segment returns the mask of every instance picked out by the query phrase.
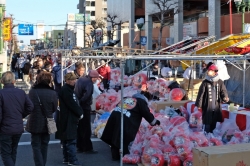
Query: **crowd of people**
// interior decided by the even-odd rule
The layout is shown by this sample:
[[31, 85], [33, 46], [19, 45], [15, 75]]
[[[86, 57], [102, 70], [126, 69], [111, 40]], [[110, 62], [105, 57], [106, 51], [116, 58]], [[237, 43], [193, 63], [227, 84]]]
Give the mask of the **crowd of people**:
[[[42, 166], [46, 165], [47, 157], [48, 145], [50, 138], [47, 126], [47, 118], [54, 118], [57, 126], [56, 138], [60, 139], [63, 151], [63, 163], [70, 165], [81, 165], [76, 157], [76, 152], [81, 153], [92, 154], [99, 153], [93, 147], [91, 140], [92, 131], [91, 130], [91, 113], [92, 97], [94, 89], [94, 85], [100, 78], [110, 78], [110, 67], [102, 62], [103, 67], [101, 67], [102, 71], [101, 75], [95, 70], [90, 70], [86, 73], [85, 65], [80, 61], [76, 62], [73, 68], [63, 70], [64, 79], [61, 74], [62, 67], [60, 55], [54, 56], [48, 55], [46, 56], [17, 54], [13, 56], [12, 65], [12, 71], [8, 71], [3, 74], [1, 80], [4, 87], [0, 92], [0, 134], [1, 154], [3, 162], [5, 166], [13, 166], [15, 165], [18, 142], [23, 132], [23, 118], [27, 117], [26, 131], [31, 133], [31, 143], [33, 154], [34, 162], [36, 166]], [[16, 76], [14, 72], [17, 72], [18, 79], [23, 79], [30, 89], [28, 96], [24, 91], [15, 87]], [[5, 105], [6, 103], [11, 103], [7, 108]]]
[[[80, 61], [76, 62], [73, 68], [64, 68], [68, 64], [63, 64], [60, 55], [53, 56], [48, 55], [46, 56], [17, 54], [13, 56], [12, 65], [12, 70], [4, 73], [1, 80], [4, 86], [3, 90], [0, 90], [0, 121], [2, 125], [0, 128], [0, 144], [8, 143], [8, 146], [1, 146], [1, 154], [3, 162], [5, 166], [15, 166], [15, 161], [16, 151], [20, 137], [24, 133], [22, 119], [27, 117], [26, 131], [31, 133], [31, 144], [35, 166], [46, 165], [48, 146], [50, 138], [48, 131], [46, 119], [54, 117], [58, 131], [56, 132], [55, 137], [61, 141], [63, 157], [63, 163], [75, 166], [81, 165], [76, 157], [76, 153], [94, 154], [99, 153], [93, 147], [91, 140], [92, 131], [91, 130], [91, 115], [93, 98], [95, 87], [97, 82], [102, 82], [104, 86], [98, 94], [105, 90], [109, 89], [110, 76], [111, 72], [110, 67], [104, 60], [100, 61], [100, 67], [96, 70], [89, 70], [87, 74], [84, 63]], [[20, 89], [15, 88], [15, 73], [17, 72], [18, 79], [22, 79], [30, 89], [28, 96]], [[146, 115], [150, 117], [149, 122], [153, 125], [160, 123], [154, 119], [148, 108], [144, 109], [146, 105], [142, 108], [138, 108], [134, 111], [146, 111]], [[119, 144], [111, 147], [113, 159], [117, 159], [119, 155]], [[5, 101], [12, 103], [11, 108], [2, 106]], [[10, 117], [4, 112], [12, 112]], [[140, 120], [144, 114], [137, 116]], [[62, 65], [64, 71], [63, 72], [64, 78], [62, 78]], [[5, 97], [8, 92], [10, 97]], [[140, 122], [138, 120], [137, 129]], [[16, 101], [15, 98], [21, 99]], [[129, 140], [131, 141], [132, 136]]]

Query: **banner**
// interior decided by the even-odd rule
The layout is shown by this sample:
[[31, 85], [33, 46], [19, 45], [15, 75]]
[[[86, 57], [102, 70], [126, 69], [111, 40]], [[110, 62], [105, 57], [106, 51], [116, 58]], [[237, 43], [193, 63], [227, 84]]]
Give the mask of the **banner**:
[[3, 27], [3, 40], [6, 41], [10, 41], [12, 38], [12, 34], [11, 36], [12, 30], [12, 19], [10, 18], [4, 18]]

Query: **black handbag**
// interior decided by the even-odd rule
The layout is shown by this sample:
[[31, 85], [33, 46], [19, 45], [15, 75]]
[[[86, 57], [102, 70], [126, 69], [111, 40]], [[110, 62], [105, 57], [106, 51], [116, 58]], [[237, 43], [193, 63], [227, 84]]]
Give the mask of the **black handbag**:
[[52, 134], [56, 132], [57, 130], [56, 124], [54, 118], [49, 118], [47, 117], [45, 111], [44, 113], [44, 109], [43, 106], [41, 102], [38, 94], [36, 90], [37, 97], [41, 108], [41, 109], [43, 113], [46, 118], [47, 122], [48, 134]]

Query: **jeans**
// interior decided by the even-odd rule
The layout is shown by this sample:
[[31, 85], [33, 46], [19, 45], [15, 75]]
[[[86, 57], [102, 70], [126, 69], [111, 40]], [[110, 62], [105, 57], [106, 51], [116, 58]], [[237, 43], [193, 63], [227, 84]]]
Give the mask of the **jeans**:
[[72, 139], [74, 140], [70, 140], [62, 141], [63, 149], [63, 153], [64, 161], [68, 161], [68, 162], [72, 163], [76, 161], [77, 161], [76, 154], [76, 139]]
[[23, 79], [23, 75], [22, 68], [18, 68], [18, 79]]
[[31, 134], [31, 143], [33, 151], [33, 157], [35, 164], [35, 166], [45, 166], [47, 160], [47, 156], [48, 144], [50, 139], [50, 135], [47, 133], [43, 133], [39, 134]]
[[91, 118], [90, 114], [91, 108], [92, 107], [88, 106], [90, 108], [85, 108], [83, 112], [84, 112], [84, 116], [83, 119], [79, 120], [77, 131], [77, 146], [78, 150], [83, 151], [88, 151], [93, 150], [93, 146], [91, 140], [91, 133], [92, 135], [91, 128]]
[[4, 165], [5, 166], [15, 166], [16, 158], [18, 143], [22, 134], [12, 135], [8, 135], [0, 134], [0, 145], [1, 155]]

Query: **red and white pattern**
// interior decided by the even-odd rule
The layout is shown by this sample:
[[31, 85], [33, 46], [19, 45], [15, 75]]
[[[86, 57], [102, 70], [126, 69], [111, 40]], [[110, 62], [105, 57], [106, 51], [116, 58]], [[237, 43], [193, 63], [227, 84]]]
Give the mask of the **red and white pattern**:
[[[245, 130], [246, 129], [250, 129], [250, 110], [242, 107], [239, 107], [238, 111], [228, 111], [228, 104], [221, 104], [222, 108], [223, 122], [225, 118], [230, 119], [231, 119], [235, 120], [237, 125], [241, 131]], [[195, 106], [195, 102], [191, 101], [184, 104], [184, 106], [187, 110], [189, 114], [189, 115], [194, 112]]]

